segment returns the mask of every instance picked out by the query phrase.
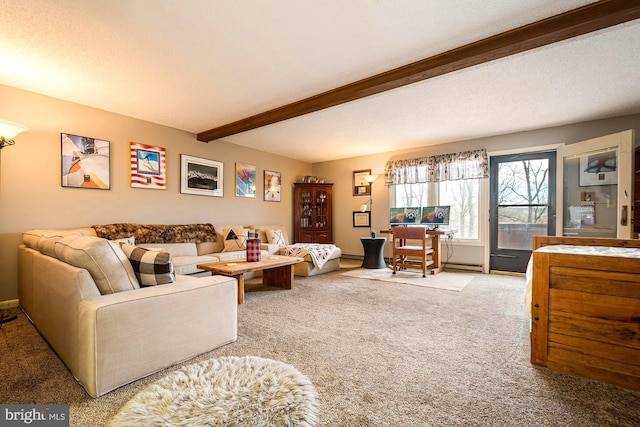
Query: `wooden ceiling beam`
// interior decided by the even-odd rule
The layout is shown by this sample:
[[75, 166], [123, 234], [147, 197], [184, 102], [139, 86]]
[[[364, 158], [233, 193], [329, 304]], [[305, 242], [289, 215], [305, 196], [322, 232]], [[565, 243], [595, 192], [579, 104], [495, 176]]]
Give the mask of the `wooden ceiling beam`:
[[207, 142], [328, 108], [421, 81], [547, 45], [640, 18], [640, 2], [625, 0], [603, 0], [465, 45], [461, 47], [342, 86], [314, 96], [212, 129], [197, 134], [197, 140]]

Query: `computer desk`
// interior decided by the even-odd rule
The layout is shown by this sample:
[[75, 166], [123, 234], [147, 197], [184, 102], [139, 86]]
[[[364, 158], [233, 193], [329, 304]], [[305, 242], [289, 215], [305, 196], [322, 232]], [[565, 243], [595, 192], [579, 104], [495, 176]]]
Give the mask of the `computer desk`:
[[[433, 251], [432, 256], [433, 263], [430, 270], [429, 269], [430, 274], [437, 274], [442, 271], [444, 267], [441, 261], [441, 237], [451, 238], [457, 230], [449, 228], [445, 229], [438, 229], [432, 230], [425, 227], [425, 232], [432, 240], [432, 247]], [[379, 231], [383, 234], [392, 234], [392, 229], [387, 229]], [[421, 226], [419, 225], [399, 225], [396, 226]], [[393, 239], [392, 235], [390, 240]]]

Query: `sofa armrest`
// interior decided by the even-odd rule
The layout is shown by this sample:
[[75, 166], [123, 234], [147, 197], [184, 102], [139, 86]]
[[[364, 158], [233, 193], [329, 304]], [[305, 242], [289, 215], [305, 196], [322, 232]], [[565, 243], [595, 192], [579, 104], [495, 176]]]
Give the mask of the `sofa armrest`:
[[138, 289], [81, 301], [78, 308], [79, 368], [74, 374], [92, 396], [99, 396], [118, 387], [172, 365], [236, 340], [237, 336], [237, 283], [235, 279], [222, 276], [181, 278], [175, 283]]

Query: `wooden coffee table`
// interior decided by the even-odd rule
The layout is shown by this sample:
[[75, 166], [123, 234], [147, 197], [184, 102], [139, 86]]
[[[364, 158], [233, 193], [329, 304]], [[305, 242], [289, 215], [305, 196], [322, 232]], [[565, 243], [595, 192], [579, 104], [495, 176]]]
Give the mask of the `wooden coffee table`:
[[207, 263], [197, 265], [197, 268], [216, 274], [228, 276], [236, 278], [238, 285], [238, 304], [244, 304], [244, 273], [254, 271], [263, 271], [262, 282], [265, 285], [278, 287], [286, 289], [292, 289], [294, 282], [294, 270], [293, 265], [303, 261], [303, 258], [274, 255], [263, 256], [262, 261], [252, 262], [248, 262], [244, 260], [239, 260]]

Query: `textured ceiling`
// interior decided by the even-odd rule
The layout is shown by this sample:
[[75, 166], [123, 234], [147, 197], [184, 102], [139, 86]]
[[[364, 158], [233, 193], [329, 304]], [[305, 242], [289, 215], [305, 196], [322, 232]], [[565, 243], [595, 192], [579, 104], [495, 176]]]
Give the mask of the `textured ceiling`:
[[[0, 0], [0, 60], [0, 83], [196, 133], [232, 122], [501, 32], [591, 3], [577, 0], [403, 0], [271, 0], [267, 1], [175, 0]], [[275, 124], [223, 138], [227, 141], [310, 162], [315, 162], [539, 128], [640, 112], [640, 20], [625, 24]]]

